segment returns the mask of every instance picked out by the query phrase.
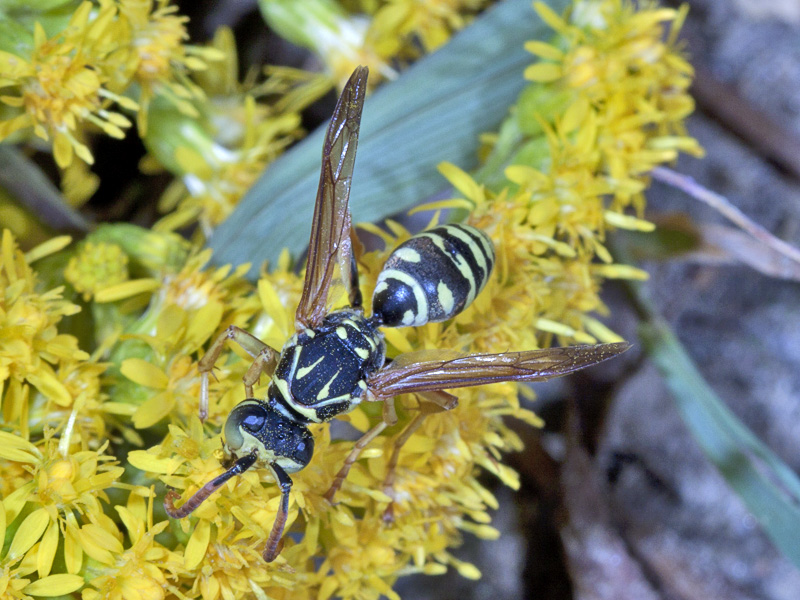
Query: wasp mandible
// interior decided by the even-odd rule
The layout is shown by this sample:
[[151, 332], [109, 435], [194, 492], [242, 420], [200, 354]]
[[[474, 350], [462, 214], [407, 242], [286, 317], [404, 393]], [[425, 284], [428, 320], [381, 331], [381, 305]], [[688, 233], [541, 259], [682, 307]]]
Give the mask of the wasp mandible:
[[[208, 413], [208, 376], [228, 339], [239, 344], [255, 359], [243, 378], [247, 397], [232, 410], [224, 426], [224, 449], [233, 466], [208, 483], [177, 509], [173, 503], [180, 495], [170, 490], [165, 499], [165, 509], [170, 518], [185, 518], [226, 481], [252, 467], [269, 468], [281, 490], [280, 505], [262, 556], [269, 563], [276, 558], [287, 519], [292, 481], [289, 475], [304, 468], [311, 459], [315, 443], [307, 425], [329, 421], [354, 409], [360, 402], [383, 402], [382, 419], [356, 442], [325, 496], [331, 501], [363, 449], [387, 427], [397, 423], [394, 396], [411, 393], [442, 410], [454, 409], [458, 400], [444, 390], [507, 381], [535, 381], [561, 376], [608, 359], [628, 350], [628, 343], [607, 344], [476, 355], [443, 350], [409, 352], [388, 360], [382, 327], [416, 326], [451, 318], [470, 305], [489, 279], [495, 260], [495, 250], [487, 234], [468, 225], [442, 225], [413, 236], [394, 250], [380, 272], [372, 299], [371, 317], [365, 315], [351, 238], [351, 220], [348, 204], [368, 72], [363, 66], [353, 72], [336, 105], [323, 145], [320, 182], [314, 211], [303, 292], [295, 315], [296, 332], [279, 352], [238, 327], [231, 326], [216, 339], [198, 365], [202, 377], [200, 411], [203, 420]], [[327, 310], [327, 298], [338, 263], [350, 306], [334, 311]], [[391, 487], [400, 446], [419, 425], [425, 413], [419, 413], [398, 438], [391, 457], [385, 486]], [[265, 400], [254, 398], [253, 387], [262, 373], [271, 377]]]

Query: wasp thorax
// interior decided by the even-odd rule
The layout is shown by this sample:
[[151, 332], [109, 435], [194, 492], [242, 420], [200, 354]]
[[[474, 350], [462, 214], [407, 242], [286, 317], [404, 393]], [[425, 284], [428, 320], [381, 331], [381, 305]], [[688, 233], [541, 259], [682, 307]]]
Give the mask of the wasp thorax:
[[289, 473], [298, 471], [305, 467], [312, 458], [314, 446], [313, 437], [306, 426], [291, 419], [265, 402], [255, 399], [248, 399], [237, 405], [227, 419], [224, 430], [226, 452], [236, 458], [255, 453], [259, 462], [278, 465]]

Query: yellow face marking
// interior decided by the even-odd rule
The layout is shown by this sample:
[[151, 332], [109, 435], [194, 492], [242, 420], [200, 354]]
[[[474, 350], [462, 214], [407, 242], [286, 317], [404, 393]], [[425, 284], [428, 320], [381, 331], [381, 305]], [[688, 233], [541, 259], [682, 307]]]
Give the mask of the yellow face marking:
[[365, 360], [369, 358], [369, 351], [365, 348], [356, 347], [355, 349], [355, 353], [361, 358]]
[[390, 279], [394, 279], [403, 283], [410, 287], [417, 303], [417, 314], [412, 323], [406, 323], [406, 317], [410, 311], [407, 311], [403, 321], [403, 325], [422, 325], [427, 321], [428, 305], [424, 290], [415, 279], [406, 273], [395, 269], [388, 269], [381, 272], [379, 276], [379, 281]]
[[322, 355], [319, 359], [312, 364], [308, 366], [297, 369], [295, 376], [296, 379], [300, 379], [304, 377], [310, 373], [324, 358]]
[[[311, 329], [308, 328], [304, 329], [305, 336], [306, 335], [310, 338], [314, 338], [315, 336], [315, 332]], [[296, 338], [295, 341], [296, 343]]]
[[336, 332], [337, 336], [341, 338], [342, 340], [346, 340], [347, 338], [347, 331], [345, 327], [340, 326], [336, 328]]
[[286, 457], [278, 457], [275, 461], [285, 472], [291, 474], [299, 471], [303, 469], [305, 465], [300, 464], [290, 458]]
[[358, 386], [363, 390], [365, 390], [367, 389], [367, 385], [365, 381], [363, 380], [359, 380], [358, 382]]
[[454, 297], [452, 292], [448, 286], [442, 281], [440, 281], [437, 287], [437, 297], [444, 311], [448, 316], [452, 313], [454, 306]]
[[330, 387], [335, 380], [338, 376], [341, 370], [340, 368], [327, 382], [320, 390], [316, 397], [317, 401], [323, 400], [327, 397], [329, 393]]

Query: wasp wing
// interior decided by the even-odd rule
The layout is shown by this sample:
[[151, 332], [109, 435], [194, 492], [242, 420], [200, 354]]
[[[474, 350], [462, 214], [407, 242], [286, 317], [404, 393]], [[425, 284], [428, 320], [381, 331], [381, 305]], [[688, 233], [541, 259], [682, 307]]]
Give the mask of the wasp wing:
[[539, 381], [561, 376], [604, 361], [620, 354], [631, 346], [627, 343], [607, 344], [553, 348], [528, 351], [472, 355], [445, 351], [425, 350], [403, 354], [394, 359], [391, 365], [372, 376], [368, 384], [369, 389], [378, 399], [405, 393], [425, 392], [511, 381]]
[[[323, 147], [321, 173], [312, 225], [303, 293], [296, 312], [296, 326], [298, 330], [318, 327], [326, 313], [326, 302], [333, 275], [337, 254], [341, 251], [349, 252], [350, 222], [348, 204], [362, 111], [365, 97], [368, 72], [367, 67], [358, 67], [353, 73], [345, 86], [336, 106], [327, 131]], [[348, 255], [343, 262], [351, 263]]]

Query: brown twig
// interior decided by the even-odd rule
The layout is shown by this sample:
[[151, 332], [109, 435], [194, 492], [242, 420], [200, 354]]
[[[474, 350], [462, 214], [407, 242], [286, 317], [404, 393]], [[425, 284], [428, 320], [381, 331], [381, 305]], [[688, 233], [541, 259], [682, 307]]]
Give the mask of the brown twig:
[[800, 265], [800, 250], [776, 237], [760, 225], [754, 222], [730, 202], [727, 198], [708, 189], [699, 184], [692, 178], [664, 167], [656, 167], [651, 172], [653, 178], [683, 191], [692, 197], [705, 203], [724, 216], [750, 235], [781, 255]]

